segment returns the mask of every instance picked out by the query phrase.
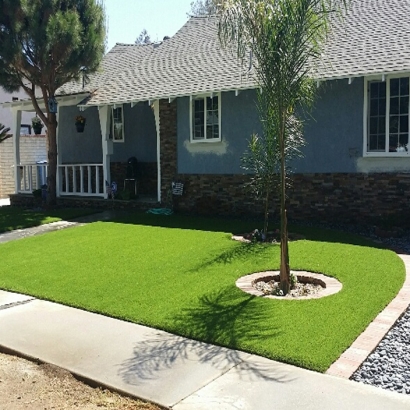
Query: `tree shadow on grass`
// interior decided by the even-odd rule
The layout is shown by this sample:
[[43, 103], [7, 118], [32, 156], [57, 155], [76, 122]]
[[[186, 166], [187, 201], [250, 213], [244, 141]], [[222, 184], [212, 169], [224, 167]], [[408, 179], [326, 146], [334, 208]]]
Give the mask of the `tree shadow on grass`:
[[187, 335], [190, 339], [161, 332], [149, 339], [136, 343], [132, 357], [120, 365], [119, 373], [126, 383], [137, 385], [145, 381], [160, 378], [162, 373], [172, 372], [174, 368], [186, 365], [193, 366], [193, 362], [202, 364], [204, 371], [217, 370], [220, 375], [230, 370], [236, 372], [240, 379], [252, 381], [262, 380], [269, 380], [284, 383], [292, 380], [285, 370], [279, 370], [268, 361], [247, 361], [251, 354], [234, 350], [243, 346], [249, 346], [249, 348], [263, 338], [275, 338], [279, 334], [278, 330], [267, 326], [267, 315], [255, 301], [255, 297], [242, 294], [232, 287], [227, 287], [217, 292], [211, 293], [200, 298], [196, 304], [182, 310], [180, 314], [172, 318], [173, 326], [176, 330]]
[[[217, 232], [225, 232], [237, 235], [248, 233], [257, 228], [261, 228], [263, 224], [263, 218], [256, 220], [237, 219], [231, 218], [211, 217], [191, 216], [174, 214], [172, 215], [156, 215], [139, 212], [118, 212], [112, 214], [111, 222], [127, 224], [142, 225], [158, 227], [195, 230]], [[319, 227], [300, 225], [292, 223], [289, 227], [290, 232], [301, 234], [308, 240], [324, 242], [332, 242], [379, 248], [383, 248], [383, 245], [374, 242], [359, 235], [348, 232], [341, 231]], [[273, 230], [278, 227], [277, 223], [271, 223], [269, 228]]]
[[225, 265], [229, 264], [238, 259], [242, 259], [253, 258], [266, 252], [269, 245], [258, 243], [243, 243], [239, 242], [236, 246], [225, 251], [199, 264], [189, 271], [192, 273], [214, 265]]

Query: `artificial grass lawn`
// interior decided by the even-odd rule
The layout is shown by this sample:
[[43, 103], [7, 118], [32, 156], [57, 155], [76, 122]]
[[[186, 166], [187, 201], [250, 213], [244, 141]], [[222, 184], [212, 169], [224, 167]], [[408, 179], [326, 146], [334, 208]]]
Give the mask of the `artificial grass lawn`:
[[108, 223], [100, 222], [0, 245], [2, 268], [0, 275], [0, 288], [24, 293], [158, 328], [208, 342], [250, 352], [303, 367], [323, 372], [329, 367], [397, 293], [404, 281], [405, 272], [403, 263], [393, 252], [377, 248], [360, 238], [343, 233], [305, 228], [298, 228], [297, 232], [305, 233], [307, 239], [290, 243], [290, 260], [292, 269], [320, 272], [336, 277], [343, 283], [343, 290], [337, 294], [323, 299], [302, 301], [270, 300], [249, 295], [235, 287], [235, 282], [240, 276], [254, 272], [278, 268], [280, 246], [274, 245], [238, 243], [230, 239], [232, 232], [244, 231], [255, 225], [236, 221], [137, 214], [124, 219]]
[[50, 210], [28, 210], [26, 209], [8, 206], [0, 207], [0, 233], [17, 229], [21, 229], [45, 224], [62, 220], [67, 220], [97, 212], [94, 210], [77, 208], [73, 208]]

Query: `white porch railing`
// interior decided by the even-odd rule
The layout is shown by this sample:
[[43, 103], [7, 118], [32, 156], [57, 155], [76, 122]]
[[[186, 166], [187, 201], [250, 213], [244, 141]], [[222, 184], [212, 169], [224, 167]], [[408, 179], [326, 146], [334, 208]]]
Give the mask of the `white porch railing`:
[[103, 164], [65, 164], [61, 165], [58, 165], [58, 174], [60, 191], [60, 195], [91, 196], [104, 197], [105, 185], [103, 170]]
[[18, 193], [28, 193], [32, 194], [33, 190], [40, 189], [42, 185], [47, 184], [47, 173], [48, 169], [47, 164], [42, 164], [32, 163], [30, 164], [22, 164], [17, 166], [18, 186]]

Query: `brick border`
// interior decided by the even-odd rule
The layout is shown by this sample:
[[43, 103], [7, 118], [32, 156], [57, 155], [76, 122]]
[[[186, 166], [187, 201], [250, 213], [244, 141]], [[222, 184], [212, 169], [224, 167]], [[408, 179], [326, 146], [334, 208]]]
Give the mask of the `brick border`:
[[325, 373], [330, 375], [349, 379], [378, 345], [402, 314], [403, 314], [410, 304], [410, 255], [399, 254], [398, 256], [402, 259], [405, 265], [406, 273], [406, 278], [402, 288], [394, 299], [389, 304], [373, 321], [345, 352], [333, 363]]
[[307, 277], [317, 279], [325, 283], [325, 288], [320, 293], [308, 296], [285, 298], [283, 296], [265, 295], [263, 292], [259, 291], [252, 286], [252, 282], [260, 278], [278, 275], [280, 271], [269, 271], [259, 272], [240, 277], [236, 282], [236, 286], [243, 291], [252, 295], [272, 299], [278, 299], [284, 301], [318, 299], [332, 295], [338, 292], [342, 289], [342, 283], [334, 278], [321, 274], [305, 271], [295, 271], [291, 270], [292, 273], [299, 277]]

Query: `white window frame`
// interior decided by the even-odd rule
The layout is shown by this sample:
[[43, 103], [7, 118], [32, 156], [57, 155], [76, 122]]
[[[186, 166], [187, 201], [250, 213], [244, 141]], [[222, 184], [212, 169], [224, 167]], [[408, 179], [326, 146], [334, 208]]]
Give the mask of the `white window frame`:
[[[196, 96], [191, 96], [189, 105], [190, 107], [189, 111], [190, 131], [190, 143], [210, 143], [221, 142], [221, 92], [217, 92], [219, 93], [203, 94]], [[219, 136], [218, 138], [206, 139], [206, 136], [202, 139], [194, 139], [194, 127], [193, 123], [194, 119], [194, 100], [204, 99], [204, 135], [206, 135], [206, 126], [207, 98], [210, 97], [218, 97], [218, 122]]]
[[[112, 138], [113, 142], [122, 143], [124, 142], [124, 110], [123, 105], [114, 105], [116, 106], [112, 106], [111, 113], [111, 128]], [[122, 130], [122, 138], [120, 139], [115, 139], [114, 124], [114, 110], [116, 110], [117, 109], [121, 109]]]
[[[363, 157], [409, 157], [410, 149], [410, 100], [409, 103], [409, 128], [408, 151], [400, 152], [389, 152], [389, 141], [390, 133], [389, 135], [390, 123], [390, 80], [399, 78], [408, 77], [410, 82], [410, 73], [404, 73], [402, 74], [370, 76], [364, 78], [364, 98], [363, 121]], [[369, 119], [369, 101], [370, 94], [369, 83], [373, 81], [386, 81], [386, 114], [385, 135], [386, 139], [385, 144], [385, 152], [379, 152], [367, 151]]]

